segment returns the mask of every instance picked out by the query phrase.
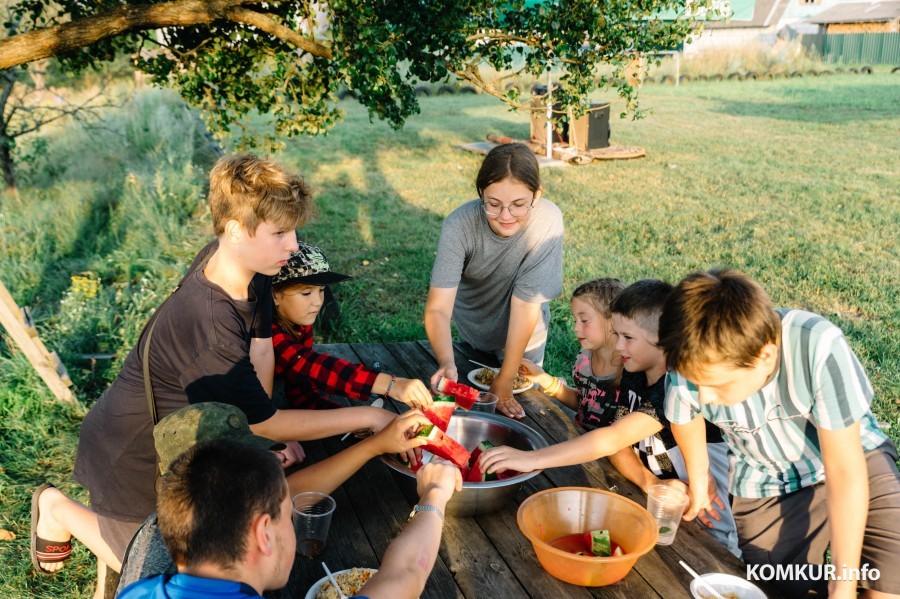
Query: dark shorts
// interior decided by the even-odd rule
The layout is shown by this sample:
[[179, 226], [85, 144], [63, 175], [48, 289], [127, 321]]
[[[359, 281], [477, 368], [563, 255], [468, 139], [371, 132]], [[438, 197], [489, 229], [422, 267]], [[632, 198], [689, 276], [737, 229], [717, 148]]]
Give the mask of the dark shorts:
[[[830, 536], [825, 485], [821, 483], [786, 495], [758, 499], [734, 497], [733, 509], [739, 537], [739, 545], [747, 565], [810, 564], [824, 564]], [[900, 554], [900, 476], [896, 467], [897, 454], [893, 445], [888, 444], [866, 454], [870, 499], [860, 565], [866, 564], [880, 573], [878, 580], [860, 580], [859, 586], [886, 593], [900, 594], [900, 569], [897, 565]], [[790, 597], [800, 597], [813, 590], [825, 597], [828, 581], [771, 581]], [[839, 563], [835, 574], [842, 574]]]
[[132, 522], [114, 519], [110, 517], [98, 514], [98, 522], [101, 536], [122, 564], [123, 564], [127, 548], [132, 538], [141, 526], [143, 522]]

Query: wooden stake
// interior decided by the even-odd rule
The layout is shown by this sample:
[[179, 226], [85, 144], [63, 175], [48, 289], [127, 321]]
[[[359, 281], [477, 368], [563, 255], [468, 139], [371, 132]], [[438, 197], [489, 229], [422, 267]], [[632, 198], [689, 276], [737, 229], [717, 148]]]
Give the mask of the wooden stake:
[[[7, 331], [16, 345], [26, 356], [47, 386], [57, 399], [71, 403], [78, 403], [69, 388], [72, 383], [57, 355], [48, 351], [37, 335], [35, 330], [27, 325], [21, 311], [4, 284], [0, 281], [0, 323]], [[63, 377], [59, 374], [58, 367], [62, 371]]]

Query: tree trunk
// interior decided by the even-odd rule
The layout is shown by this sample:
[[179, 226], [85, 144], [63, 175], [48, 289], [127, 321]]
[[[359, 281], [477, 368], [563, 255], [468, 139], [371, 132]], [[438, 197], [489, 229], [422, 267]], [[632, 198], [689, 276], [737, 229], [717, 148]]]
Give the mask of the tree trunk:
[[0, 135], [0, 169], [2, 169], [3, 180], [7, 190], [14, 190], [16, 187], [16, 182], [15, 171], [12, 153], [13, 140], [4, 135]]

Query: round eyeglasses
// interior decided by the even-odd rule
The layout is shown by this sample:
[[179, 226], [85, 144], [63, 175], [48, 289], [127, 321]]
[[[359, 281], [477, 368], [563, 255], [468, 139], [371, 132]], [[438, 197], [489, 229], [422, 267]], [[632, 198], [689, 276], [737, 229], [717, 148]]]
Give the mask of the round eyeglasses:
[[526, 216], [532, 208], [532, 204], [523, 205], [511, 204], [507, 206], [499, 205], [500, 206], [495, 206], [483, 203], [482, 206], [486, 214], [490, 217], [496, 218], [501, 216], [505, 208], [512, 217], [518, 218]]

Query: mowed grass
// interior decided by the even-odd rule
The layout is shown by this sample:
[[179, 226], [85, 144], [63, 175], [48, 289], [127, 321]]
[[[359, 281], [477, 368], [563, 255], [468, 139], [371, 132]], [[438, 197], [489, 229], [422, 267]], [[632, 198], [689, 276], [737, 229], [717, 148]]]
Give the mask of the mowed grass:
[[[878, 75], [646, 87], [642, 99], [654, 114], [642, 121], [611, 119], [614, 143], [646, 147], [647, 158], [543, 170], [545, 192], [565, 213], [564, 297], [552, 303], [554, 317], [546, 367], [555, 374], [567, 375], [576, 350], [566, 296], [580, 283], [599, 276], [617, 276], [627, 283], [646, 276], [676, 281], [693, 270], [733, 265], [761, 281], [777, 304], [820, 312], [843, 329], [868, 372], [876, 392], [875, 413], [895, 440], [900, 439], [900, 317], [898, 313], [900, 225], [900, 76]], [[76, 393], [88, 407], [110, 381], [145, 320], [211, 233], [202, 203], [203, 175], [209, 164], [172, 101], [143, 101], [128, 114], [110, 115], [110, 134], [62, 129], [46, 133], [50, 149], [45, 163], [34, 165], [18, 196], [0, 195], [0, 278], [20, 303], [31, 305], [47, 345], [59, 349], [76, 382]], [[477, 96], [423, 98], [422, 111], [399, 132], [370, 119], [356, 102], [346, 102], [347, 119], [327, 137], [291, 140], [277, 157], [306, 176], [317, 192], [318, 218], [301, 230], [301, 237], [324, 247], [334, 268], [357, 277], [336, 287], [344, 319], [326, 341], [404, 341], [424, 338], [422, 312], [442, 218], [475, 195], [473, 182], [482, 156], [455, 149], [457, 144], [484, 139], [489, 132], [528, 138], [528, 114], [508, 112], [493, 99]], [[31, 573], [27, 542], [31, 490], [46, 479], [86, 498], [70, 480], [82, 410], [57, 405], [19, 352], [0, 346], [0, 527], [16, 533], [15, 541], [0, 541], [0, 597], [90, 597], [94, 572], [91, 557], [80, 545], [63, 574], [48, 579]], [[116, 352], [116, 360], [92, 364], [77, 357], [95, 351]]]

